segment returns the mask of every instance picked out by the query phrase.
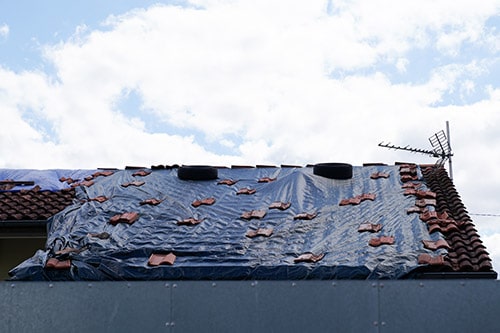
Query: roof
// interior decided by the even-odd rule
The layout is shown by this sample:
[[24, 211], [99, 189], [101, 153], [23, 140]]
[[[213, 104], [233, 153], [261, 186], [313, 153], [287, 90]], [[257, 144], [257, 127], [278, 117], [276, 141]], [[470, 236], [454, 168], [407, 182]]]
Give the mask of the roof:
[[78, 182], [88, 175], [91, 170], [34, 170], [0, 169], [0, 236], [21, 236], [29, 231], [40, 236], [45, 236], [45, 232], [47, 220], [73, 203], [75, 196], [75, 189], [79, 184]]
[[[14, 280], [144, 280], [167, 279], [398, 279], [420, 276], [424, 273], [483, 273], [483, 277], [496, 277], [489, 257], [445, 169], [411, 164], [357, 166], [326, 164], [306, 167], [280, 166], [216, 168], [210, 167], [174, 167], [132, 168], [110, 171], [89, 170], [74, 188], [76, 197], [73, 203], [50, 219], [47, 247], [9, 272]], [[71, 176], [51, 171], [60, 181]], [[332, 167], [337, 174], [332, 177], [328, 174]]]

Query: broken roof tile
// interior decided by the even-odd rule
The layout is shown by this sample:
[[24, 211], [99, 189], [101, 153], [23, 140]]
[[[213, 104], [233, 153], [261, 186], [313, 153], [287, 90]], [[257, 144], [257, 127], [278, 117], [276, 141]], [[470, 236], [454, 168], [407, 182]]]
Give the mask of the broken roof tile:
[[419, 199], [415, 201], [415, 205], [419, 207], [433, 206], [434, 208], [436, 205], [436, 200], [434, 199]]
[[416, 164], [410, 163], [401, 163], [403, 164], [399, 164], [399, 170], [401, 173], [408, 172], [416, 172], [417, 166]]
[[269, 207], [269, 209], [278, 209], [283, 211], [284, 210], [288, 209], [291, 205], [291, 203], [289, 202], [283, 203], [285, 202], [281, 202], [277, 201], [279, 202], [273, 202]]
[[166, 265], [172, 265], [175, 263], [176, 257], [173, 253], [164, 254], [160, 254], [152, 253], [148, 260], [148, 265], [151, 266], [157, 266], [165, 264]]
[[427, 222], [433, 219], [437, 219], [438, 217], [437, 213], [436, 211], [432, 211], [426, 210], [426, 211], [420, 214], [419, 216], [422, 221]]
[[358, 197], [353, 197], [355, 198], [343, 199], [341, 200], [339, 204], [340, 206], [353, 205], [359, 205], [357, 204], [361, 203], [361, 199]]
[[373, 193], [368, 193], [364, 194], [358, 195], [352, 198], [346, 199], [342, 199], [339, 204], [340, 206], [351, 205], [357, 205], [366, 200], [369, 200], [374, 201], [376, 197], [377, 196]]
[[426, 240], [422, 240], [423, 243], [425, 248], [434, 251], [441, 248], [445, 249], [449, 249], [451, 248], [447, 242], [443, 239], [439, 239], [441, 240], [434, 241]]
[[98, 196], [94, 198], [90, 198], [89, 201], [96, 201], [100, 203], [102, 203], [108, 200], [109, 199], [105, 196], [101, 195], [102, 196]]
[[248, 230], [245, 235], [246, 237], [253, 238], [259, 236], [269, 237], [271, 236], [273, 232], [273, 228], [259, 228], [256, 230]]
[[237, 181], [230, 179], [224, 179], [222, 180], [221, 180], [216, 184], [221, 185], [226, 185], [231, 186], [237, 183]]
[[389, 178], [391, 176], [387, 173], [381, 172], [374, 172], [376, 173], [372, 173], [370, 176], [371, 180], [372, 179]]
[[45, 266], [45, 268], [59, 269], [67, 269], [71, 268], [71, 262], [69, 259], [65, 260], [59, 260], [55, 258], [49, 258], [46, 263]]
[[152, 173], [150, 172], [152, 171], [140, 170], [135, 172], [131, 175], [135, 177], [136, 176], [143, 176], [141, 177], [147, 176]]
[[140, 202], [140, 205], [153, 205], [155, 206], [161, 203], [163, 200], [158, 199], [154, 198], [149, 198], [151, 199], [147, 199]]
[[392, 236], [382, 236], [380, 237], [375, 237], [370, 239], [369, 244], [370, 246], [377, 247], [381, 245], [393, 245], [394, 243], [394, 237]]
[[315, 263], [323, 259], [325, 255], [324, 253], [316, 255], [312, 253], [305, 253], [300, 255], [296, 258], [294, 260], [295, 263], [306, 262], [311, 263]]
[[369, 200], [374, 201], [376, 197], [377, 196], [373, 193], [366, 193], [361, 195], [361, 199], [362, 201], [367, 200]]
[[435, 199], [436, 197], [436, 193], [431, 191], [426, 191], [418, 190], [414, 188], [406, 188], [403, 194], [406, 196], [409, 195], [413, 195], [417, 197], [419, 199]]
[[110, 234], [106, 232], [102, 232], [100, 233], [89, 233], [88, 236], [101, 239], [102, 240], [108, 239], [110, 238]]
[[106, 177], [110, 176], [114, 174], [114, 172], [109, 170], [105, 170], [107, 171], [99, 171], [95, 172], [92, 176], [95, 178], [96, 178], [100, 176]]
[[123, 223], [132, 224], [139, 219], [139, 214], [136, 212], [125, 212], [127, 213], [117, 214], [110, 218], [109, 223], [113, 225], [117, 225], [119, 223]]
[[302, 213], [295, 215], [293, 219], [296, 220], [310, 220], [314, 219], [317, 215], [317, 213]]
[[406, 183], [404, 182], [414, 181], [418, 180], [418, 176], [417, 175], [403, 174], [402, 176], [401, 174], [400, 180], [401, 178], [401, 182]]
[[420, 254], [418, 257], [418, 264], [435, 265], [444, 265], [445, 261], [444, 260], [444, 256], [441, 255], [433, 256], [429, 254], [425, 253], [424, 254]]
[[202, 222], [205, 219], [196, 219], [191, 217], [191, 218], [184, 219], [180, 221], [177, 221], [177, 225], [184, 225], [191, 226], [196, 225]]
[[358, 226], [358, 232], [366, 232], [364, 231], [373, 232], [378, 232], [382, 229], [382, 225], [380, 224], [364, 223]]
[[413, 206], [406, 210], [407, 214], [416, 213], [423, 213], [427, 210], [426, 209], [421, 207], [415, 206]]
[[257, 182], [262, 183], [267, 183], [275, 181], [278, 178], [263, 177], [257, 180], [259, 181]]
[[236, 194], [238, 195], [243, 194], [250, 195], [256, 193], [256, 190], [255, 189], [247, 188], [241, 188], [243, 189], [239, 189]]
[[131, 181], [133, 182], [128, 182], [120, 185], [123, 187], [135, 186], [138, 187], [143, 185], [146, 183], [143, 181]]
[[402, 185], [403, 190], [404, 189], [409, 189], [407, 188], [417, 189], [421, 187], [422, 185], [421, 183], [415, 182], [407, 182]]
[[260, 219], [264, 217], [265, 216], [267, 212], [264, 210], [253, 210], [251, 211], [243, 212], [241, 216], [241, 218], [249, 220], [250, 219], [256, 218]]
[[202, 205], [212, 205], [216, 202], [215, 198], [211, 197], [207, 198], [205, 198], [200, 200], [196, 200], [190, 204], [192, 205], [192, 206], [196, 208]]
[[89, 187], [93, 185], [94, 185], [94, 181], [90, 180], [86, 180], [79, 182], [75, 182], [71, 184], [71, 187], [75, 187], [82, 186]]

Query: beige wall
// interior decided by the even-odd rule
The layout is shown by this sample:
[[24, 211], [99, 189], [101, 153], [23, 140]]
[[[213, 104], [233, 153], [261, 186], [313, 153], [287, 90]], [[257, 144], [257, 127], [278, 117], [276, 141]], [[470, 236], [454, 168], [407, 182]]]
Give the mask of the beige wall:
[[0, 281], [8, 279], [8, 271], [33, 255], [39, 249], [44, 249], [46, 238], [0, 238]]

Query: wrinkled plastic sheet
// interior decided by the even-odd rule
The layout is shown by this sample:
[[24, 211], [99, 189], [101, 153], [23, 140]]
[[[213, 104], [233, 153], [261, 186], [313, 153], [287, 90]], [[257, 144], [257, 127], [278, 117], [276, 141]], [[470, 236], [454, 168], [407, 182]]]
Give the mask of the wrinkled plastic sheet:
[[[40, 251], [10, 272], [13, 280], [140, 280], [175, 279], [395, 279], [408, 277], [418, 266], [417, 258], [420, 253], [447, 253], [442, 250], [432, 252], [423, 248], [422, 240], [438, 240], [439, 232], [429, 235], [426, 225], [419, 218], [418, 214], [407, 214], [406, 210], [415, 204], [415, 196], [404, 196], [398, 166], [372, 166], [368, 167], [354, 167], [352, 180], [334, 180], [314, 175], [312, 168], [273, 168], [219, 169], [219, 179], [207, 181], [187, 181], [178, 179], [176, 169], [154, 170], [149, 176], [133, 177], [134, 170], [120, 170], [111, 176], [95, 178], [93, 187], [77, 187], [77, 202], [49, 220], [48, 240], [44, 251]], [[73, 264], [70, 270], [45, 269], [45, 261], [63, 248], [81, 249], [81, 252], [67, 254]], [[177, 256], [174, 265], [148, 266], [148, 258], [153, 253], [171, 253]], [[108, 222], [112, 216], [131, 211], [139, 212], [141, 218], [132, 224], [120, 223], [114, 226]], [[339, 201], [365, 193], [376, 193], [375, 201], [366, 200], [357, 205], [340, 206]], [[373, 247], [368, 245], [370, 238], [383, 235], [394, 236], [396, 244]], [[294, 259], [304, 253], [324, 254], [323, 259], [315, 263], [295, 263]], [[258, 228], [274, 228], [271, 237], [246, 238], [246, 231]], [[244, 211], [264, 209], [268, 212], [262, 219], [245, 220], [240, 217]], [[383, 224], [380, 233], [358, 232], [359, 225], [366, 222]], [[187, 218], [204, 219], [197, 226], [179, 226], [177, 222]], [[192, 206], [191, 202], [212, 196], [217, 201], [212, 205]], [[287, 210], [267, 209], [275, 201], [290, 202], [291, 206]], [[162, 203], [156, 206], [140, 205], [141, 201], [151, 198], [162, 199]], [[301, 213], [316, 213], [313, 220], [294, 220], [294, 216]], [[369, 179], [373, 172], [389, 173], [388, 179]], [[238, 190], [246, 187], [256, 189], [253, 195], [236, 194]], [[239, 181], [234, 185], [216, 185], [220, 179], [231, 179]], [[145, 185], [124, 187], [120, 185], [135, 181], [144, 181]], [[102, 195], [110, 199], [102, 203], [87, 200]], [[103, 233], [111, 235], [108, 239], [100, 239], [89, 235]], [[269, 183], [257, 183], [261, 177], [277, 178]]]
[[41, 190], [56, 191], [71, 187], [68, 183], [59, 181], [62, 177], [71, 178], [76, 181], [80, 181], [96, 172], [98, 170], [69, 170], [61, 169], [47, 170], [25, 169], [0, 169], [0, 180], [27, 181], [33, 181], [35, 185], [17, 185], [8, 191], [12, 191], [29, 190], [36, 186], [39, 186]]

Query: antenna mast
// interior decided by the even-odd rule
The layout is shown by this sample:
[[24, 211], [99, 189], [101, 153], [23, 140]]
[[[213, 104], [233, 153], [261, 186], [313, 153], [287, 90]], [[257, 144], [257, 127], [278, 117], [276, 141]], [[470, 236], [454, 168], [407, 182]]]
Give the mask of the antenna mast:
[[378, 146], [391, 149], [399, 150], [403, 150], [415, 153], [420, 153], [432, 156], [432, 157], [439, 158], [437, 162], [436, 161], [436, 166], [443, 166], [447, 160], [449, 164], [449, 173], [450, 179], [453, 179], [452, 164], [451, 158], [453, 155], [451, 148], [450, 137], [449, 123], [450, 122], [446, 121], [446, 135], [444, 131], [437, 132], [428, 139], [433, 149], [429, 150], [424, 149], [414, 148], [407, 146], [404, 147], [382, 142], [378, 144]]

